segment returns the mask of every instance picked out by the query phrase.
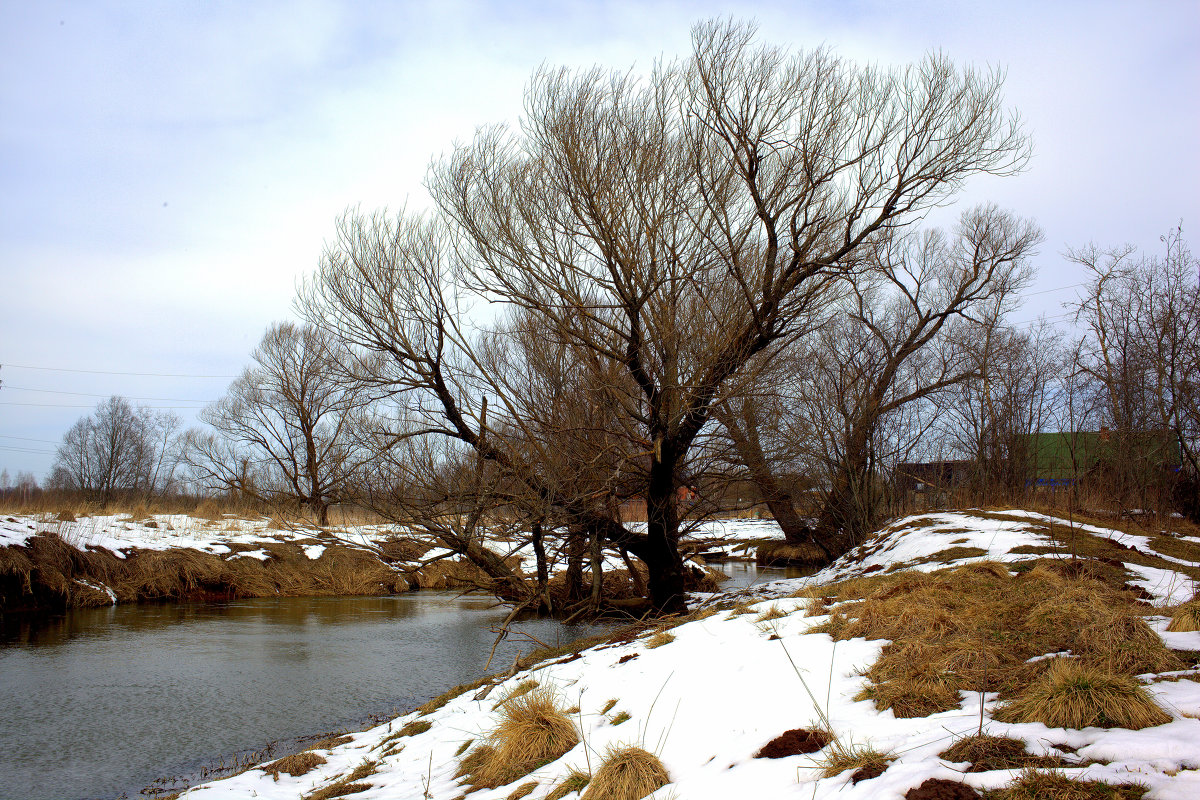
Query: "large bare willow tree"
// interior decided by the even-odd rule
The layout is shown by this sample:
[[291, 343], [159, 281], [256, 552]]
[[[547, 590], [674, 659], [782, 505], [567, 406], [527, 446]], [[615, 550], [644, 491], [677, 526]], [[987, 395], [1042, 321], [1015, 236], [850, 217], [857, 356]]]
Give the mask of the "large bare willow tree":
[[[1015, 116], [1002, 107], [1002, 74], [958, 69], [940, 54], [899, 69], [853, 66], [825, 50], [795, 53], [757, 43], [751, 25], [720, 21], [696, 25], [690, 58], [657, 65], [646, 78], [603, 70], [540, 69], [532, 78], [519, 128], [487, 127], [432, 168], [428, 183], [437, 210], [426, 217], [347, 214], [319, 270], [305, 290], [303, 303], [312, 321], [328, 327], [375, 361], [373, 378], [398, 401], [390, 437], [446, 436], [510, 475], [566, 518], [587, 523], [646, 563], [652, 604], [663, 613], [682, 609], [686, 573], [678, 547], [685, 468], [724, 385], [791, 343], [837, 281], [897, 228], [952, 197], [973, 173], [1009, 174], [1025, 165], [1029, 145]], [[602, 403], [629, 445], [621, 456], [637, 468], [648, 519], [644, 532], [621, 526], [606, 498], [561, 492], [538, 465], [537, 447], [517, 447], [515, 434], [536, 424], [481, 356], [477, 319], [463, 308], [474, 298], [536, 317], [544, 336], [566, 347], [574, 366], [608, 377]]]

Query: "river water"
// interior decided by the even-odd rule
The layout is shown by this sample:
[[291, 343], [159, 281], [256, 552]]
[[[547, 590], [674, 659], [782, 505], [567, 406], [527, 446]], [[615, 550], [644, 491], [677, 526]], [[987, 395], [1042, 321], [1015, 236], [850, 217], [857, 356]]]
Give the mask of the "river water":
[[[323, 733], [360, 727], [373, 716], [407, 711], [451, 687], [480, 677], [506, 611], [487, 598], [444, 592], [419, 592], [391, 597], [311, 598], [259, 598], [219, 604], [150, 604], [74, 610], [58, 615], [0, 620], [0, 800], [135, 797], [155, 780], [178, 777], [194, 779], [206, 769], [278, 742], [276, 756], [298, 749], [297, 741]], [[554, 646], [600, 631], [591, 625], [564, 626], [553, 620], [528, 620], [512, 626], [518, 632], [498, 647], [490, 670], [505, 670], [517, 654], [537, 647], [524, 633]], [[730, 575], [729, 589], [800, 573], [734, 562], [714, 566]]]
[[[363, 725], [371, 715], [408, 710], [452, 686], [479, 678], [496, 636], [488, 629], [502, 623], [507, 613], [485, 597], [462, 597], [442, 591], [387, 597], [250, 599], [222, 604], [134, 605], [71, 611], [63, 615], [0, 623], [0, 798], [18, 800], [139, 796], [139, 790], [161, 777], [194, 776], [206, 765], [281, 741]], [[564, 643], [599, 631], [590, 625], [563, 626], [552, 620], [530, 620], [513, 627], [548, 644]], [[497, 649], [491, 670], [508, 668], [517, 652], [536, 648], [527, 637], [515, 635]]]

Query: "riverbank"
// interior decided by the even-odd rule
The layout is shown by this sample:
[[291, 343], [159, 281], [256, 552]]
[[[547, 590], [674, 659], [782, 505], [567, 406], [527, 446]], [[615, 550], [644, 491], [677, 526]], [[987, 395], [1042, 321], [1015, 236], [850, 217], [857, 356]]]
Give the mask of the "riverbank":
[[[512, 675], [457, 688], [411, 713], [327, 745], [188, 791], [186, 798], [413, 798], [490, 800], [623, 797], [704, 798], [802, 796], [816, 798], [1103, 797], [1192, 798], [1200, 789], [1200, 624], [1192, 587], [1200, 574], [1200, 538], [1153, 531], [1130, 533], [1012, 510], [1004, 513], [931, 514], [901, 520], [863, 547], [810, 578], [782, 581], [725, 595], [695, 596], [692, 614], [606, 639], [576, 653], [550, 653]], [[611, 794], [614, 774], [650, 776], [641, 794]], [[528, 747], [514, 749], [513, 731], [524, 732]], [[1077, 717], [1059, 717], [1064, 694]]]
[[[471, 563], [433, 542], [383, 524], [318, 528], [307, 524], [277, 525], [267, 519], [242, 519], [229, 514], [211, 519], [180, 514], [145, 515], [116, 514], [76, 517], [70, 514], [0, 515], [0, 613], [94, 607], [120, 603], [155, 601], [189, 602], [276, 596], [379, 596], [420, 589], [472, 589], [491, 586], [491, 580]], [[691, 552], [721, 559], [753, 560], [755, 543], [783, 539], [777, 524], [759, 520], [712, 520], [696, 525], [687, 539]], [[620, 557], [609, 553], [604, 563], [606, 600], [635, 600], [636, 585]], [[528, 577], [536, 574], [533, 553], [523, 542], [498, 542], [506, 561]], [[553, 558], [550, 567], [552, 592], [562, 588], [563, 558]]]
[[0, 517], [0, 612], [89, 607], [145, 601], [198, 601], [271, 596], [363, 596], [386, 595], [421, 588], [446, 589], [476, 586], [482, 577], [477, 569], [426, 543], [398, 535], [388, 526], [376, 525], [322, 529], [310, 526], [273, 527], [268, 519], [248, 520], [231, 517], [207, 519], [181, 515], [155, 515], [137, 519], [121, 514], [77, 518], [44, 514]]

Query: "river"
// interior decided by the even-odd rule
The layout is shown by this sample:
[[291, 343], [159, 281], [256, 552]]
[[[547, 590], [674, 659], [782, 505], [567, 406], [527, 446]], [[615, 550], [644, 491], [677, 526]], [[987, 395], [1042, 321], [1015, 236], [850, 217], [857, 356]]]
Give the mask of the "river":
[[[216, 604], [149, 604], [73, 610], [59, 615], [0, 619], [0, 798], [18, 800], [133, 797], [157, 779], [195, 779], [205, 771], [277, 742], [276, 756], [296, 749], [308, 736], [361, 727], [374, 716], [405, 712], [453, 686], [480, 677], [506, 611], [485, 597], [426, 591], [391, 597], [309, 598], [260, 598]], [[552, 646], [599, 632], [591, 625], [564, 626], [553, 620], [528, 620], [513, 627]], [[735, 562], [715, 566], [731, 576], [727, 589], [794, 574]], [[537, 647], [527, 636], [516, 634], [498, 648], [490, 669], [507, 669], [516, 653]]]

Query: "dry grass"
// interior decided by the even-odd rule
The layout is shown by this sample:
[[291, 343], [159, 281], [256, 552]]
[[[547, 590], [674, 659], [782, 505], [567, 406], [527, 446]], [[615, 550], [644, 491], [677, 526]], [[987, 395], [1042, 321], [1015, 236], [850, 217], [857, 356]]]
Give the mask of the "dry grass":
[[610, 725], [617, 726], [627, 721], [631, 718], [630, 714], [624, 711], [622, 711], [614, 715], [610, 720]]
[[637, 747], [609, 748], [582, 796], [582, 800], [640, 800], [670, 782], [670, 777], [662, 763], [654, 754]]
[[867, 745], [856, 745], [835, 740], [824, 750], [824, 754], [817, 762], [821, 777], [830, 778], [850, 770], [854, 770], [853, 783], [881, 775], [894, 758], [882, 753]]
[[377, 761], [365, 761], [357, 767], [348, 775], [329, 785], [304, 796], [304, 800], [329, 800], [362, 792], [372, 788], [372, 784], [359, 782], [363, 779], [375, 773]]
[[814, 629], [842, 640], [857, 637], [891, 640], [865, 674], [871, 680], [858, 699], [872, 699], [880, 709], [891, 709], [897, 717], [921, 716], [957, 707], [960, 691], [996, 691], [1010, 698], [1049, 665], [1026, 663], [1035, 656], [1069, 650], [1104, 669], [1126, 676], [1180, 669], [1183, 663], [1139, 616], [1130, 596], [1080, 570], [1044, 564], [1013, 577], [1003, 565], [982, 562], [927, 574], [910, 572], [869, 576], [818, 589], [813, 595], [860, 601], [834, 605], [826, 622]]
[[509, 794], [506, 800], [519, 800], [535, 791], [538, 786], [537, 781], [530, 781], [519, 786], [519, 787]]
[[789, 614], [778, 607], [773, 605], [763, 612], [756, 618], [756, 622], [766, 622], [784, 618]]
[[[25, 547], [0, 547], [0, 611], [39, 608], [90, 607], [110, 604], [113, 598], [100, 586], [110, 588], [119, 602], [204, 600], [241, 597], [382, 595], [410, 589], [407, 580], [369, 552], [330, 544], [318, 559], [312, 561], [294, 544], [231, 545], [229, 558], [182, 547], [169, 550], [134, 550], [124, 559], [104, 550], [80, 550], [53, 531], [31, 537]], [[237, 556], [238, 552], [261, 548], [269, 552], [267, 561]]]
[[759, 565], [772, 566], [823, 566], [829, 563], [829, 559], [821, 549], [814, 544], [802, 544], [794, 545], [774, 540], [762, 540], [757, 544], [756, 553], [756, 561]]
[[498, 701], [493, 706], [492, 710], [496, 711], [510, 701], [525, 695], [537, 689], [539, 685], [537, 681], [533, 679], [525, 679], [504, 693]]
[[554, 695], [546, 690], [535, 690], [504, 703], [498, 725], [489, 735], [485, 744], [477, 748], [461, 763], [460, 775], [468, 776], [470, 784], [479, 788], [491, 788], [507, 784], [560, 757], [576, 745], [580, 739], [571, 721], [558, 707]]
[[618, 700], [617, 698], [610, 698], [601, 709], [599, 713], [602, 715], [606, 715], [617, 704]]
[[545, 800], [561, 800], [570, 794], [584, 791], [591, 779], [589, 774], [578, 770], [574, 770], [564, 779], [546, 796]]
[[1005, 737], [997, 737], [984, 734], [971, 736], [958, 740], [950, 748], [938, 754], [940, 758], [952, 763], [971, 762], [967, 772], [983, 772], [996, 770], [1019, 769], [1035, 766], [1051, 767], [1063, 765], [1061, 759], [1043, 756], [1036, 756], [1027, 752], [1024, 741]]
[[648, 649], [654, 649], [673, 642], [676, 639], [674, 635], [664, 630], [660, 630], [647, 639], [645, 646]]
[[994, 715], [997, 720], [1007, 722], [1040, 722], [1050, 727], [1076, 728], [1095, 727], [1118, 727], [1137, 730], [1167, 723], [1171, 718], [1155, 704], [1143, 686], [1131, 677], [1075, 659], [1052, 659], [1049, 668]]
[[1098, 781], [1075, 780], [1055, 770], [1043, 771], [1028, 769], [1013, 783], [1001, 789], [983, 793], [985, 800], [1138, 800], [1148, 791], [1147, 787], [1139, 784], [1112, 785]]
[[281, 758], [262, 766], [262, 770], [271, 775], [277, 782], [281, 773], [286, 773], [294, 777], [302, 776], [318, 766], [327, 763], [325, 758], [310, 751], [305, 751]]
[[1191, 632], [1200, 630], [1200, 599], [1194, 599], [1179, 606], [1171, 617], [1167, 630], [1173, 632]]

